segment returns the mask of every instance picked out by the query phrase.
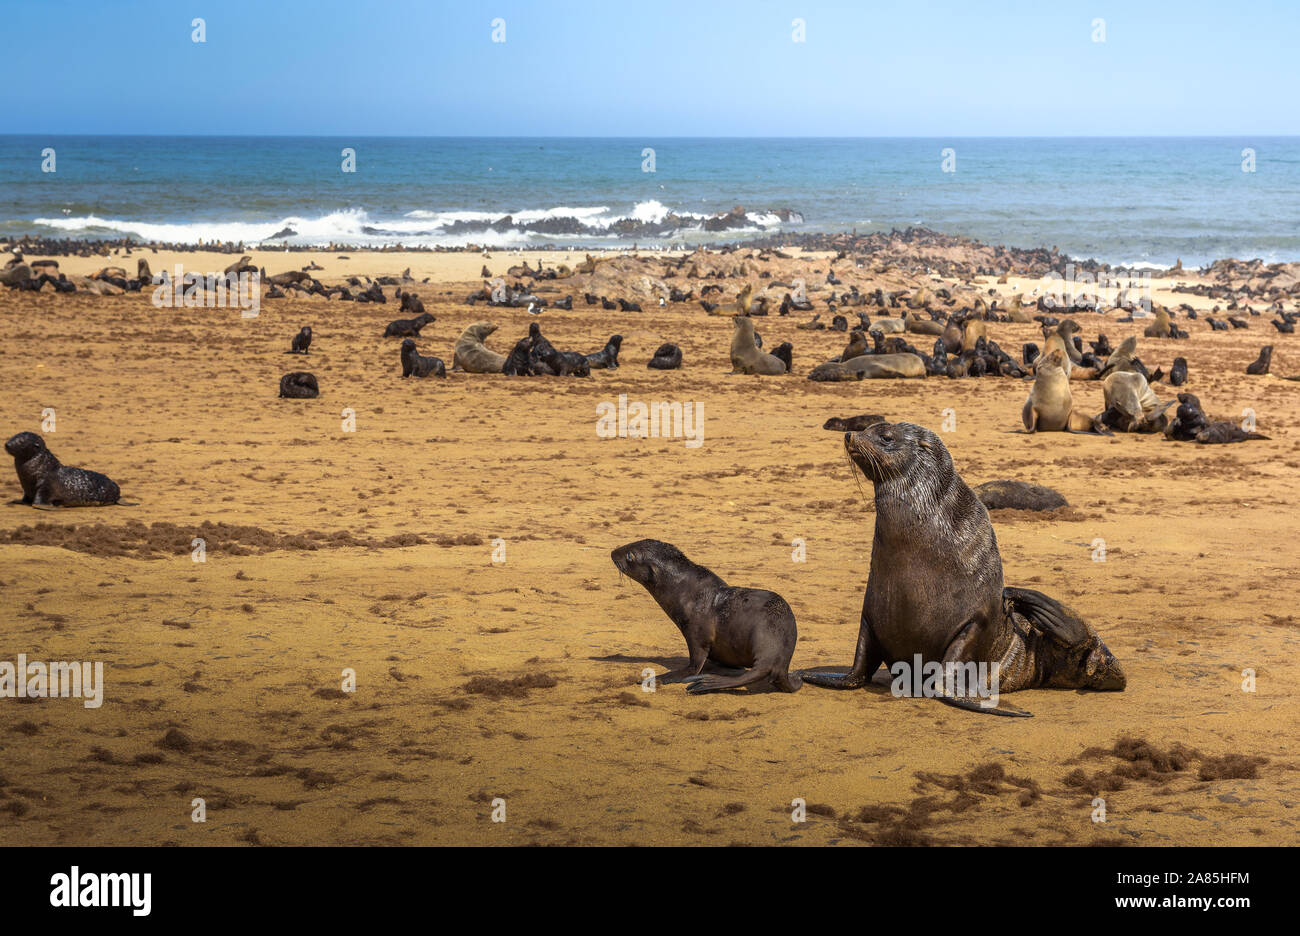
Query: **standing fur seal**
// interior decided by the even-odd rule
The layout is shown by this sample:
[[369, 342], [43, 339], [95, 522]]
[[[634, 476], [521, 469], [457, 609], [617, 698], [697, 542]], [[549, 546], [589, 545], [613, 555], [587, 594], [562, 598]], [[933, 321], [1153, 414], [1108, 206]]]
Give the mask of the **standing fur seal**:
[[384, 333], [384, 337], [419, 337], [422, 327], [436, 320], [434, 316], [428, 313], [421, 313], [413, 318], [404, 320], [395, 320], [389, 323]]
[[[806, 683], [844, 689], [866, 686], [881, 663], [912, 665], [918, 654], [924, 663], [998, 663], [998, 693], [1038, 687], [1120, 690], [1126, 685], [1122, 669], [1092, 628], [1054, 599], [1029, 589], [1004, 588], [1001, 557], [986, 508], [956, 472], [950, 455], [937, 434], [914, 424], [879, 423], [862, 432], [845, 434], [844, 444], [852, 461], [874, 485], [876, 516], [870, 566], [853, 665], [849, 673], [801, 673]], [[976, 711], [1018, 715], [1029, 713], [982, 707], [972, 699], [940, 695], [943, 701]]]
[[1247, 375], [1268, 375], [1271, 364], [1271, 358], [1273, 350], [1273, 346], [1269, 345], [1261, 348], [1258, 359], [1247, 366], [1246, 371]]
[[1063, 431], [1089, 433], [1096, 431], [1094, 419], [1074, 410], [1069, 378], [1066, 373], [1064, 361], [1068, 360], [1063, 349], [1055, 348], [1049, 353], [1039, 358], [1036, 365], [1037, 372], [1031, 392], [1022, 410], [1022, 420], [1027, 432], [1032, 433], [1039, 431]]
[[13, 458], [23, 493], [21, 503], [40, 508], [92, 506], [105, 506], [119, 503], [120, 487], [105, 475], [89, 470], [62, 465], [37, 433], [23, 432], [12, 436], [5, 444], [5, 449]]
[[422, 356], [417, 353], [416, 345], [413, 339], [407, 338], [401, 343], [400, 354], [402, 366], [402, 378], [413, 376], [420, 378], [431, 376], [446, 377], [445, 363], [439, 358], [432, 356]]
[[303, 326], [299, 333], [292, 340], [290, 353], [299, 353], [306, 354], [311, 343], [312, 339], [312, 330], [310, 326]]
[[586, 359], [591, 369], [615, 369], [619, 366], [617, 358], [621, 347], [622, 335], [616, 335], [611, 336], [605, 347], [599, 352], [586, 355]]
[[[687, 682], [690, 694], [698, 694], [741, 687], [767, 678], [781, 691], [794, 692], [801, 687], [801, 679], [787, 671], [797, 640], [796, 620], [787, 602], [776, 593], [759, 589], [728, 586], [718, 575], [688, 559], [676, 546], [656, 540], [643, 540], [614, 549], [610, 555], [618, 570], [643, 585], [686, 638], [690, 662], [687, 667], [659, 676], [657, 683]], [[728, 675], [700, 675], [707, 661], [734, 671]]]
[[453, 364], [453, 369], [460, 369], [470, 373], [501, 373], [506, 359], [503, 355], [486, 348], [483, 341], [497, 329], [497, 325], [487, 322], [476, 322], [466, 328], [455, 345]]
[[290, 372], [281, 378], [279, 397], [284, 398], [311, 399], [319, 397], [319, 390], [316, 378], [308, 372]]
[[763, 352], [756, 347], [754, 337], [754, 326], [751, 317], [736, 314], [733, 318], [734, 328], [730, 348], [730, 355], [734, 374], [781, 375], [789, 372], [787, 362], [774, 355]]

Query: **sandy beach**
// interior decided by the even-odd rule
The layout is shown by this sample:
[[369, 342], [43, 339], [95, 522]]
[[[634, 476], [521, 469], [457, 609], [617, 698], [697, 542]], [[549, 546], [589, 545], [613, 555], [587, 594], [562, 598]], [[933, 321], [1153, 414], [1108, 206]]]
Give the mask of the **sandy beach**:
[[[0, 588], [10, 615], [0, 660], [104, 661], [103, 707], [68, 699], [1, 701], [0, 840], [7, 844], [1295, 844], [1300, 836], [1295, 574], [1300, 555], [1291, 508], [1300, 464], [1300, 383], [1244, 373], [1262, 344], [1274, 344], [1273, 375], [1300, 374], [1300, 349], [1261, 317], [1227, 333], [1179, 317], [1190, 341], [1143, 338], [1143, 323], [1076, 312], [1085, 339], [1137, 337], [1148, 368], [1187, 357], [1191, 390], [1214, 418], [1238, 420], [1250, 408], [1270, 441], [1223, 447], [1173, 443], [1155, 435], [1094, 436], [1017, 432], [1029, 382], [1010, 378], [809, 382], [808, 371], [844, 348], [844, 333], [796, 329], [810, 314], [755, 318], [766, 347], [794, 343], [794, 374], [765, 378], [729, 374], [730, 323], [689, 302], [625, 313], [582, 304], [582, 278], [537, 283], [576, 300], [572, 311], [468, 306], [482, 266], [578, 264], [581, 254], [256, 252], [251, 261], [273, 274], [315, 263], [322, 283], [403, 274], [433, 316], [417, 345], [451, 365], [454, 341], [475, 320], [499, 325], [487, 345], [505, 354], [536, 320], [556, 347], [592, 353], [621, 333], [620, 368], [578, 379], [449, 374], [446, 380], [401, 380], [397, 339], [380, 337], [398, 305], [301, 298], [264, 300], [255, 319], [231, 309], [154, 308], [147, 291], [114, 297], [0, 290], [0, 365], [6, 433], [40, 431], [61, 461], [110, 474], [131, 506], [41, 512], [9, 503], [0, 524]], [[610, 549], [644, 537], [668, 540], [731, 583], [779, 591], [798, 618], [797, 668], [849, 663], [869, 564], [874, 511], [826, 418], [873, 413], [938, 429], [948, 409], [956, 424], [941, 436], [967, 483], [1016, 478], [1060, 490], [1071, 506], [1050, 513], [992, 512], [1008, 583], [1045, 590], [1081, 610], [1127, 669], [1126, 692], [1027, 691], [1008, 698], [1034, 719], [990, 718], [890, 693], [883, 672], [868, 691], [748, 691], [691, 698], [680, 685], [642, 692], [642, 672], [683, 665], [685, 642], [648, 594], [613, 568]], [[628, 400], [693, 402], [702, 412], [702, 441], [599, 437], [597, 406]], [[1044, 287], [1037, 277], [938, 279], [839, 265], [846, 283], [919, 282], [1009, 296]], [[147, 258], [153, 269], [222, 270], [235, 256], [136, 252], [132, 257], [55, 257], [66, 275]], [[989, 323], [989, 335], [1012, 354], [1042, 337], [1038, 324]], [[322, 387], [317, 400], [277, 399], [280, 375], [309, 369]], [[1155, 281], [1155, 300], [1210, 311], [1216, 301], [1169, 290], [1187, 274]], [[648, 371], [646, 360], [668, 340], [683, 348], [682, 370]], [[811, 283], [822, 282], [832, 254], [790, 252]], [[315, 332], [307, 357], [284, 354], [301, 325]], [[1102, 409], [1099, 383], [1072, 386], [1091, 412]], [[807, 822], [791, 822], [794, 800], [806, 803]], [[21, 493], [9, 468], [7, 502]]]

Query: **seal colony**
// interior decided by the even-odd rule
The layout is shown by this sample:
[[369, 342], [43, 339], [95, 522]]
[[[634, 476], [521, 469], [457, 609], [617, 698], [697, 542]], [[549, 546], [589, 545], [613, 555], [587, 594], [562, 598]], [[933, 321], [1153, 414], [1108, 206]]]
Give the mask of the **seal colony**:
[[[999, 556], [1006, 556], [1007, 578], [997, 591], [1002, 623], [990, 613], [986, 629], [998, 636], [988, 654], [972, 651], [953, 660], [1001, 665], [1001, 692], [1050, 687], [1087, 674], [1089, 655], [1106, 659], [1094, 647], [1084, 618], [1089, 617], [1121, 660], [1129, 691], [1111, 698], [1068, 692], [1006, 697], [1039, 715], [1070, 742], [1046, 745], [1035, 739], [1035, 719], [993, 726], [1016, 732], [1015, 751], [1025, 752], [1023, 771], [1047, 786], [1071, 768], [1057, 769], [1057, 748], [1073, 755], [1081, 724], [1106, 725], [1101, 744], [1167, 705], [1174, 716], [1201, 715], [1163, 668], [1180, 662], [1167, 651], [1173, 637], [1186, 637], [1158, 614], [1146, 614], [1148, 607], [1162, 607], [1155, 571], [1146, 580], [1126, 562], [1089, 568], [1091, 580], [1081, 582], [1063, 552], [1087, 563], [1087, 542], [1097, 532], [1087, 520], [1099, 518], [1124, 530], [1158, 524], [1166, 542], [1192, 539], [1219, 524], [1240, 536], [1243, 518], [1257, 524], [1263, 516], [1249, 498], [1221, 513], [1223, 499], [1215, 489], [1235, 478], [1240, 488], [1261, 484], [1272, 502], [1278, 496], [1273, 476], [1260, 481], [1258, 463], [1277, 475], [1294, 438], [1282, 410], [1294, 385], [1280, 380], [1295, 369], [1291, 336], [1280, 336], [1242, 310], [1252, 329], [1210, 332], [1204, 309], [1198, 319], [1169, 303], [1171, 322], [1192, 333], [1191, 339], [1145, 338], [1143, 319], [1121, 324], [1088, 311], [1077, 314], [1083, 328], [1062, 330], [1060, 321], [1019, 322], [1036, 315], [1046, 320], [1066, 317], [1035, 307], [1026, 287], [1019, 313], [1000, 296], [977, 305], [972, 290], [909, 272], [910, 256], [882, 273], [886, 258], [806, 259], [809, 310], [796, 309], [796, 299], [784, 317], [777, 309], [786, 289], [772, 282], [790, 278], [780, 265], [795, 262], [758, 251], [703, 252], [698, 259], [705, 276], [690, 278], [680, 269], [663, 283], [680, 297], [667, 310], [637, 288], [638, 279], [609, 269], [625, 258], [593, 260], [591, 274], [608, 277], [589, 294], [611, 297], [612, 310], [586, 305], [582, 281], [571, 284], [520, 274], [519, 290], [546, 302], [535, 333], [526, 307], [496, 307], [489, 313], [459, 302], [475, 283], [446, 290], [420, 287], [427, 306], [438, 315], [416, 339], [380, 336], [395, 314], [403, 319], [419, 312], [388, 310], [383, 305], [333, 306], [323, 296], [290, 295], [263, 310], [263, 319], [242, 326], [207, 312], [207, 318], [177, 316], [170, 331], [209, 338], [203, 361], [191, 362], [206, 380], [210, 363], [212, 384], [203, 384], [209, 396], [240, 406], [236, 373], [260, 368], [248, 381], [261, 409], [245, 409], [254, 419], [204, 422], [203, 407], [148, 383], [159, 426], [131, 450], [150, 468], [146, 481], [184, 477], [185, 485], [168, 489], [166, 509], [183, 511], [192, 500], [196, 519], [220, 509], [222, 519], [291, 533], [302, 501], [286, 497], [312, 483], [330, 507], [318, 519], [303, 517], [302, 524], [377, 528], [376, 536], [407, 537], [424, 531], [415, 516], [433, 517], [448, 539], [481, 535], [479, 544], [412, 546], [412, 564], [430, 579], [430, 598], [384, 586], [366, 591], [357, 607], [324, 609], [327, 624], [348, 615], [350, 631], [374, 651], [381, 631], [385, 640], [396, 632], [412, 649], [380, 647], [394, 671], [391, 688], [409, 693], [414, 686], [425, 703], [430, 691], [456, 741], [476, 765], [413, 762], [408, 775], [450, 783], [458, 797], [494, 791], [485, 785], [479, 765], [495, 765], [502, 740], [515, 748], [507, 733], [489, 745], [482, 741], [475, 726], [503, 720], [501, 731], [533, 736], [517, 744], [539, 766], [560, 759], [547, 747], [554, 738], [562, 756], [568, 743], [589, 751], [588, 760], [608, 772], [620, 798], [637, 788], [619, 780], [618, 760], [635, 764], [626, 777], [645, 781], [641, 771], [677, 770], [685, 757], [702, 766], [691, 772], [712, 785], [717, 798], [725, 774], [707, 771], [709, 744], [721, 749], [758, 739], [743, 755], [758, 751], [773, 762], [764, 769], [766, 780], [797, 782], [838, 810], [877, 801], [878, 788], [868, 785], [855, 803], [824, 793], [798, 773], [807, 745], [853, 757], [865, 752], [841, 724], [869, 724], [907, 752], [897, 755], [882, 750], [880, 771], [897, 772], [909, 784], [912, 771], [936, 766], [919, 748], [935, 730], [970, 731], [967, 714], [918, 701], [867, 703], [882, 691], [883, 674], [875, 673], [876, 689], [853, 693], [787, 690], [830, 662], [848, 663], [849, 632], [839, 630], [835, 609], [865, 609], [873, 580], [850, 556], [890, 561], [890, 549], [870, 549], [860, 524], [867, 519], [850, 502], [854, 481], [836, 456], [847, 451], [820, 429], [860, 433], [876, 424], [925, 423], [937, 431], [942, 407], [954, 405], [959, 418], [957, 435], [942, 435], [967, 480], [1022, 476], [1069, 493], [1069, 511], [1060, 511], [1064, 499], [1036, 486], [1010, 487], [1004, 483], [972, 492], [992, 513]], [[630, 589], [605, 559], [616, 544], [656, 537], [683, 547], [684, 580], [771, 594], [790, 609], [790, 630], [804, 639], [774, 663], [768, 658], [786, 624], [786, 614], [765, 615], [762, 603], [732, 605], [752, 613], [729, 616], [722, 631], [749, 644], [750, 657], [730, 656], [716, 620], [687, 617], [679, 639], [665, 631], [650, 587]], [[1165, 429], [1139, 438], [1120, 427], [1110, 439], [1060, 432], [1048, 436], [1011, 433], [1020, 426], [1022, 407], [1047, 366], [1039, 358], [1062, 351], [1071, 360], [1071, 406], [1088, 416], [1108, 409], [1106, 386], [1118, 415], [1130, 401], [1145, 418], [1139, 376], [1163, 406], [1177, 386], [1181, 396], [1164, 413]], [[783, 368], [803, 378], [823, 363], [845, 365], [857, 357], [882, 365], [889, 354], [920, 362], [925, 376], [890, 382], [771, 380], [764, 376], [732, 377], [729, 341], [737, 326], [694, 305], [703, 294], [723, 306], [751, 282], [750, 327], [761, 331], [767, 353], [791, 340], [797, 347], [795, 366]], [[509, 352], [521, 345], [525, 367], [537, 367], [539, 354], [581, 354], [591, 368], [588, 379], [521, 381], [487, 371], [482, 376], [461, 370], [436, 386], [399, 384], [399, 344], [446, 359], [464, 327], [485, 316], [500, 327], [479, 342], [490, 352]], [[693, 463], [667, 454], [679, 448], [666, 440], [588, 441], [590, 402], [626, 393], [633, 399], [668, 402], [702, 399], [721, 429], [710, 435], [718, 444], [689, 456]], [[328, 576], [345, 575], [356, 567], [369, 576], [382, 560], [376, 553], [353, 554], [323, 548], [312, 556], [313, 566], [293, 566], [298, 559], [289, 549], [267, 556], [268, 577], [256, 584], [215, 584], [210, 574], [193, 587], [216, 607], [253, 609], [238, 614], [262, 615], [261, 595], [279, 601], [282, 583], [299, 583], [319, 569]], [[70, 360], [68, 343], [61, 343], [69, 310], [77, 312], [86, 338], [102, 339], [99, 327], [116, 328], [112, 315], [142, 297], [69, 298], [46, 282], [41, 295], [0, 291], [9, 311], [24, 311], [30, 302], [51, 320], [40, 332], [53, 346], [52, 362]], [[367, 775], [356, 778], [366, 797], [403, 796], [401, 787], [372, 777], [393, 765], [384, 761], [388, 737], [426, 723], [428, 705], [417, 714], [391, 695], [396, 723], [378, 742], [351, 740], [359, 750], [335, 755], [312, 739], [296, 761], [323, 772], [335, 771], [334, 756], [370, 756]], [[274, 402], [271, 387], [282, 369], [274, 366], [304, 322], [312, 322], [318, 348], [290, 365], [310, 368], [324, 382], [327, 397], [319, 402]], [[88, 444], [106, 421], [75, 396], [50, 397], [61, 418], [67, 406], [74, 431], [97, 417], [101, 426], [72, 443], [44, 436], [60, 454], [109, 472], [121, 471], [121, 454], [109, 444]], [[200, 476], [202, 465], [228, 455], [168, 440], [207, 437], [204, 441], [252, 447], [234, 452], [255, 477], [227, 490]], [[108, 578], [98, 571], [88, 579], [72, 553], [60, 567], [50, 532], [30, 534], [34, 543], [46, 543], [42, 561], [83, 588]], [[180, 661], [200, 653], [217, 657], [237, 646], [199, 617], [192, 636], [199, 648], [180, 651]], [[1226, 567], [1229, 577], [1217, 579], [1185, 551], [1178, 554], [1207, 584], [1195, 600], [1212, 601], [1227, 590], [1249, 587]], [[527, 688], [528, 702], [480, 693], [477, 682], [510, 684], [554, 674], [555, 688]], [[1230, 614], [1246, 598], [1212, 608], [1243, 629], [1264, 610], [1288, 614], [1283, 603], [1252, 595], [1239, 620]], [[353, 445], [342, 458], [336, 445], [338, 410], [356, 405], [364, 449]], [[124, 340], [95, 343], [98, 364], [125, 363], [129, 374], [133, 348]], [[635, 672], [650, 664], [680, 690], [667, 687], [657, 697], [636, 690]], [[1252, 445], [1225, 456], [1223, 450], [1176, 447], [1163, 440], [1215, 445], [1218, 435], [1245, 434]], [[262, 468], [320, 463], [310, 474], [300, 472], [285, 480], [292, 487], [261, 486]], [[543, 503], [543, 524], [525, 525], [522, 547], [509, 532], [521, 506]], [[509, 539], [511, 565], [488, 566], [486, 537], [502, 532]], [[46, 402], [25, 391], [15, 408], [13, 427], [21, 429]], [[156, 571], [127, 566], [139, 594], [160, 594]], [[809, 566], [791, 566], [789, 536], [808, 536]], [[105, 387], [104, 367], [85, 368], [76, 385], [101, 393]], [[22, 583], [7, 582], [20, 606], [50, 607]], [[312, 628], [294, 633], [306, 653], [329, 653]], [[676, 262], [664, 255], [629, 262], [629, 267], [667, 272]], [[403, 491], [420, 491], [420, 511], [386, 509]], [[1243, 405], [1258, 406], [1262, 434], [1239, 428]], [[638, 758], [628, 747], [663, 742], [670, 758]], [[961, 747], [971, 764], [997, 758], [986, 743]], [[747, 771], [734, 771], [735, 798], [752, 797], [755, 788]], [[1274, 343], [1268, 367], [1246, 376], [1264, 341]], [[981, 591], [966, 605], [969, 590], [953, 587], [966, 611], [992, 605]], [[192, 606], [157, 598], [168, 620], [180, 619]], [[919, 580], [948, 595], [952, 569]], [[1203, 644], [1204, 664], [1225, 648], [1222, 631]], [[1196, 510], [1158, 512], [1195, 490]], [[903, 633], [915, 640], [934, 636], [918, 616]], [[257, 491], [267, 518], [256, 515], [240, 494]], [[194, 735], [197, 718], [178, 708], [178, 727]], [[462, 651], [451, 666], [435, 651], [453, 642]], [[264, 837], [287, 834], [292, 824], [261, 823]], [[434, 629], [421, 630], [430, 609], [449, 612]], [[1011, 518], [997, 511], [1058, 512], [1042, 518]], [[819, 314], [827, 329], [796, 329], [796, 324]], [[1012, 376], [999, 344], [1012, 353], [1023, 377]], [[556, 298], [572, 292], [578, 309], [565, 313]], [[564, 786], [565, 766], [538, 775]], [[124, 771], [104, 761], [104, 776], [121, 783]], [[710, 648], [699, 671], [690, 671], [706, 637]], [[908, 549], [894, 551], [894, 566], [910, 566]], [[31, 354], [20, 330], [12, 343], [17, 353]], [[594, 366], [596, 356], [623, 366], [611, 372]], [[706, 826], [720, 804], [694, 814]], [[406, 807], [366, 806], [385, 817]], [[140, 776], [155, 780], [161, 768], [139, 767]], [[527, 492], [518, 488], [519, 469], [528, 469]], [[260, 742], [251, 720], [237, 728]], [[1180, 627], [1202, 626], [1192, 610]], [[1030, 827], [1045, 828], [1047, 817], [1035, 813]], [[86, 639], [117, 639], [102, 628]], [[241, 357], [250, 347], [260, 348], [259, 360]], [[362, 513], [349, 502], [364, 490]], [[488, 260], [496, 271], [517, 260]], [[345, 711], [330, 723], [354, 724]], [[1231, 563], [1202, 544], [1209, 559]], [[873, 520], [880, 525], [889, 511], [877, 508]], [[161, 685], [143, 698], [166, 698]], [[1127, 351], [1123, 339], [1132, 333], [1138, 341]], [[102, 508], [89, 516], [117, 520]], [[527, 598], [528, 581], [543, 600]], [[452, 825], [462, 838], [479, 833]], [[1260, 527], [1271, 542], [1278, 527]], [[622, 336], [614, 356], [610, 333]], [[753, 423], [753, 431], [736, 431], [737, 423]], [[1103, 506], [1122, 495], [1125, 507]], [[119, 754], [126, 741], [106, 741]], [[1122, 514], [1150, 507], [1131, 521]], [[667, 829], [671, 836], [683, 824], [680, 817]], [[57, 724], [42, 729], [62, 739]], [[272, 775], [258, 781], [269, 787], [278, 782]], [[237, 773], [246, 763], [220, 765]], [[85, 514], [53, 519], [62, 525]], [[34, 516], [11, 507], [13, 518]], [[391, 285], [378, 290], [394, 301]], [[107, 260], [133, 270], [134, 262]], [[302, 692], [289, 682], [275, 688]], [[547, 292], [548, 282], [560, 286], [560, 293]], [[1065, 342], [1080, 355], [1074, 363]], [[502, 595], [519, 586], [522, 596]]]

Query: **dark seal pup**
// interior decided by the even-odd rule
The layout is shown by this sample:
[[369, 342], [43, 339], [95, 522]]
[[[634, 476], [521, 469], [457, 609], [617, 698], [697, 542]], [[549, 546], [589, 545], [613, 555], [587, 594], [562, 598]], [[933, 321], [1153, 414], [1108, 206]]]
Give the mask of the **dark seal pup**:
[[647, 367], [653, 369], [668, 370], [681, 368], [682, 362], [682, 350], [673, 343], [663, 343], [656, 351], [652, 359], [648, 362]]
[[401, 345], [400, 352], [403, 378], [414, 376], [422, 379], [429, 376], [446, 377], [445, 363], [439, 358], [432, 356], [423, 356], [417, 353], [416, 346], [413, 339], [405, 338]]
[[[879, 423], [862, 432], [846, 434], [844, 444], [853, 462], [874, 483], [876, 515], [870, 570], [862, 609], [854, 663], [849, 673], [800, 673], [806, 682], [830, 688], [855, 688], [867, 685], [880, 664], [924, 662], [999, 664], [998, 693], [1037, 687], [1122, 690], [1126, 683], [1122, 669], [1093, 629], [1063, 605], [1037, 591], [1004, 587], [1001, 557], [986, 508], [955, 471], [951, 457], [937, 435], [917, 425]], [[1030, 713], [981, 706], [971, 698], [939, 694], [942, 701], [973, 710], [1010, 716]]]
[[615, 369], [619, 366], [617, 358], [621, 347], [622, 335], [615, 334], [611, 336], [605, 347], [601, 351], [585, 356], [591, 369]]
[[290, 372], [281, 378], [279, 397], [284, 398], [311, 399], [319, 397], [319, 390], [317, 381], [313, 374], [305, 372]]
[[421, 328], [436, 320], [432, 314], [422, 313], [411, 319], [401, 320], [395, 320], [389, 323], [384, 333], [384, 337], [419, 337]]
[[[693, 695], [735, 688], [768, 679], [781, 691], [793, 692], [801, 688], [800, 678], [787, 672], [797, 639], [795, 616], [784, 599], [772, 591], [730, 586], [709, 570], [688, 560], [675, 546], [656, 540], [643, 540], [614, 549], [610, 556], [619, 570], [644, 586], [682, 633], [687, 642], [690, 665], [656, 678], [658, 683], [687, 682]], [[706, 662], [733, 670], [732, 675], [701, 674]]]
[[5, 444], [5, 450], [14, 457], [15, 466], [23, 493], [21, 503], [41, 508], [115, 505], [120, 501], [120, 487], [105, 475], [85, 469], [63, 466], [56, 457], [46, 446], [41, 436], [29, 431], [13, 435]]
[[312, 330], [310, 326], [304, 326], [292, 340], [290, 353], [298, 353], [307, 354], [312, 340]]

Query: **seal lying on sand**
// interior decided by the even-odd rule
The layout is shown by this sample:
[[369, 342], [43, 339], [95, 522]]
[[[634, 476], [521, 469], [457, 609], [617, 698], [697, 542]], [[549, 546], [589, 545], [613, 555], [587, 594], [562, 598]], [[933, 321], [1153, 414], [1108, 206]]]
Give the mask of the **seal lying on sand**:
[[455, 345], [453, 367], [471, 373], [501, 373], [506, 359], [503, 355], [486, 348], [484, 340], [497, 329], [497, 325], [487, 322], [476, 322], [466, 328]]
[[445, 363], [439, 358], [432, 356], [423, 356], [418, 353], [413, 339], [407, 338], [402, 341], [400, 352], [403, 378], [414, 376], [420, 378], [431, 376], [446, 377]]
[[[643, 585], [686, 638], [690, 662], [687, 667], [657, 677], [657, 683], [686, 682], [692, 695], [736, 688], [767, 679], [781, 691], [792, 692], [799, 690], [802, 680], [787, 671], [797, 640], [796, 619], [784, 598], [768, 590], [729, 586], [711, 571], [690, 561], [676, 546], [656, 540], [643, 540], [614, 549], [610, 555], [618, 570]], [[731, 675], [700, 675], [706, 662], [734, 670]]]
[[829, 361], [816, 366], [810, 373], [808, 379], [815, 381], [849, 381], [867, 378], [899, 378], [926, 377], [925, 364], [918, 355], [907, 353], [860, 355], [843, 362]]
[[[1004, 588], [1001, 558], [986, 508], [956, 472], [950, 455], [937, 435], [917, 425], [879, 423], [862, 432], [846, 435], [844, 444], [853, 462], [875, 486], [876, 517], [870, 567], [853, 665], [849, 673], [801, 673], [806, 683], [845, 690], [867, 685], [881, 663], [913, 665], [918, 655], [925, 664], [997, 663], [997, 692], [1002, 693], [1037, 687], [1118, 690], [1126, 686], [1123, 671], [1092, 628], [1057, 601], [1030, 589]], [[976, 711], [1021, 715], [1029, 713], [982, 707], [972, 699], [939, 694], [943, 701]]]
[[1174, 418], [1164, 429], [1165, 437], [1177, 441], [1193, 441], [1203, 444], [1223, 444], [1257, 440], [1268, 441], [1269, 437], [1253, 431], [1248, 431], [1232, 421], [1211, 421], [1205, 416], [1198, 398], [1191, 393], [1178, 393], [1179, 405]]
[[1012, 480], [994, 480], [975, 486], [972, 490], [988, 510], [1009, 509], [1039, 511], [1048, 511], [1068, 506], [1067, 500], [1057, 491], [1040, 485]]
[[774, 355], [763, 352], [755, 345], [753, 321], [749, 316], [737, 315], [733, 317], [734, 328], [730, 348], [730, 356], [733, 367], [733, 373], [767, 375], [779, 375], [788, 373], [788, 366], [786, 361]]
[[312, 399], [319, 397], [319, 390], [316, 378], [308, 372], [290, 372], [281, 378], [279, 397], [286, 398]]
[[89, 470], [62, 465], [48, 448], [40, 435], [28, 431], [13, 436], [5, 443], [5, 450], [12, 456], [23, 493], [21, 503], [40, 508], [115, 505], [120, 501], [120, 487], [105, 475]]
[[648, 368], [665, 370], [676, 369], [680, 368], [682, 363], [682, 350], [673, 343], [663, 343], [656, 351], [654, 355], [647, 365]]

